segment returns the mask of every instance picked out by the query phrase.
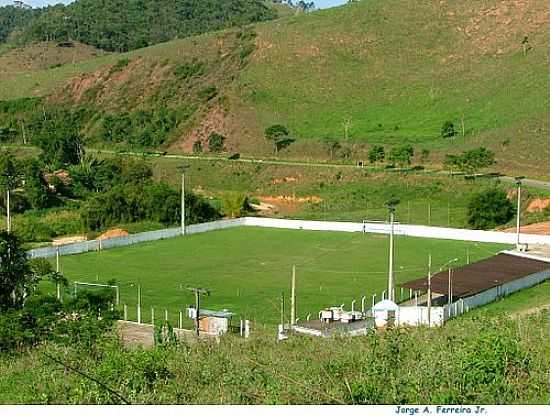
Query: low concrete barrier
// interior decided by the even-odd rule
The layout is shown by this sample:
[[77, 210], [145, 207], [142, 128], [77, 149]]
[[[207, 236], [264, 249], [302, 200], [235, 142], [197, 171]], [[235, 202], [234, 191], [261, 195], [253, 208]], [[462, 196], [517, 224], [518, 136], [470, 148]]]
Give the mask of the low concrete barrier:
[[[251, 217], [245, 217], [236, 219], [222, 220], [199, 224], [188, 225], [185, 233], [189, 235], [244, 226], [286, 229], [319, 231], [360, 232], [386, 234], [390, 234], [390, 224], [384, 223], [365, 223], [297, 220]], [[93, 240], [58, 246], [45, 247], [31, 250], [27, 252], [30, 258], [41, 258], [54, 257], [59, 251], [59, 255], [69, 255], [102, 250], [136, 244], [142, 242], [152, 241], [181, 236], [181, 230], [179, 227], [135, 234], [103, 240]], [[509, 244], [516, 244], [516, 234], [492, 231], [486, 231], [400, 224], [396, 223], [394, 227], [394, 234], [414, 237]], [[550, 235], [539, 235], [521, 234], [521, 243], [550, 245]]]
[[[397, 224], [394, 227], [395, 234], [417, 237], [493, 243], [512, 244], [516, 244], [516, 234], [510, 233], [491, 231], [461, 229], [415, 225]], [[390, 233], [390, 224], [384, 223], [364, 223], [320, 221], [295, 220], [249, 217], [245, 217], [245, 226], [252, 226], [273, 228], [296, 229], [323, 231], [362, 232], [388, 234]], [[543, 235], [521, 234], [521, 242], [529, 244], [546, 244], [550, 245], [550, 235]]]

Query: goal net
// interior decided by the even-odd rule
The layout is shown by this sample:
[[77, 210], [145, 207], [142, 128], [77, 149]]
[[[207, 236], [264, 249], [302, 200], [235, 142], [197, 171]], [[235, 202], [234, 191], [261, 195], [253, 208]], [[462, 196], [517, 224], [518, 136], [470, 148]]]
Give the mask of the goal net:
[[109, 285], [105, 284], [82, 282], [77, 281], [73, 282], [73, 286], [74, 284], [73, 292], [75, 296], [84, 293], [88, 293], [97, 296], [108, 297], [114, 304], [118, 306], [120, 302], [120, 293], [118, 285]]

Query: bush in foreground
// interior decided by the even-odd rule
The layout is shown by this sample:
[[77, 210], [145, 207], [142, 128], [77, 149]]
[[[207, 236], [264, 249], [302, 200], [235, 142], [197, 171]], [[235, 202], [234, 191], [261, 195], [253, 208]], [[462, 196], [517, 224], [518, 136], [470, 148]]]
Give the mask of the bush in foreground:
[[[10, 386], [6, 380], [24, 378], [27, 382], [1, 390], [0, 402], [105, 404], [122, 402], [118, 394], [130, 403], [211, 404], [382, 404], [394, 403], [470, 404], [483, 402], [487, 404], [544, 403], [549, 364], [546, 354], [550, 346], [550, 313], [545, 312], [519, 323], [510, 320], [474, 317], [457, 319], [438, 329], [393, 330], [366, 337], [334, 339], [318, 339], [294, 337], [283, 343], [276, 343], [273, 331], [268, 333], [258, 329], [248, 342], [238, 338], [223, 338], [220, 343], [183, 344], [163, 346], [150, 350], [124, 349], [116, 339], [103, 339], [88, 349], [84, 344], [69, 346], [45, 345], [12, 363], [0, 361], [0, 386]], [[97, 383], [57, 364], [43, 358], [42, 352], [58, 354], [70, 366], [78, 369], [116, 391], [116, 395]]]

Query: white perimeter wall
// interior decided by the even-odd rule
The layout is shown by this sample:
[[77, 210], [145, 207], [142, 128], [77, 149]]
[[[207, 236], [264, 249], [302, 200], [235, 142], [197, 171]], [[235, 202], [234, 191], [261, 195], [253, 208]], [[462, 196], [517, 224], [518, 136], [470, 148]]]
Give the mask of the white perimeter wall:
[[[417, 237], [468, 241], [512, 244], [516, 244], [516, 234], [493, 231], [488, 231], [412, 225], [398, 224], [395, 227], [395, 234]], [[363, 232], [363, 224], [350, 222], [313, 221], [247, 217], [244, 218], [246, 226], [252, 226], [273, 228], [298, 229], [324, 231]], [[521, 234], [521, 242], [529, 244], [550, 244], [550, 235], [543, 235]], [[373, 233], [390, 234], [390, 225], [386, 223], [365, 223], [365, 231], [368, 233]]]
[[[240, 219], [223, 220], [186, 226], [186, 231], [188, 235], [242, 226], [321, 231], [360, 232], [390, 234], [390, 225], [385, 223], [365, 223], [293, 220], [251, 217], [238, 218]], [[54, 257], [58, 250], [60, 255], [76, 254], [130, 245], [144, 242], [176, 237], [181, 235], [179, 227], [161, 230], [134, 234], [128, 236], [99, 241], [93, 240], [56, 247], [51, 246], [28, 251], [29, 257]], [[516, 244], [516, 235], [512, 233], [497, 232], [412, 225], [396, 224], [394, 230], [396, 234], [414, 237], [509, 244]], [[520, 242], [530, 244], [550, 244], [550, 236], [522, 234]]]

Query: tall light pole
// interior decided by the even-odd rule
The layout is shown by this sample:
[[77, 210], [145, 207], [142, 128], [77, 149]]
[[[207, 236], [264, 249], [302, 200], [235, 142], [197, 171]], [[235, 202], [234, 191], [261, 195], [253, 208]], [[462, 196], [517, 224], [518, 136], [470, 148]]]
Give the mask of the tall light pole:
[[519, 252], [520, 248], [520, 230], [521, 224], [520, 220], [521, 216], [521, 190], [522, 180], [524, 179], [523, 175], [515, 178], [517, 187], [517, 224], [516, 231], [517, 237], [516, 244], [516, 248]]
[[178, 168], [181, 172], [181, 220], [180, 218], [181, 226], [181, 235], [185, 235], [186, 232], [185, 227], [185, 170], [190, 166], [188, 165], [183, 165]]
[[390, 218], [390, 236], [389, 259], [388, 288], [388, 299], [391, 301], [395, 301], [395, 297], [394, 294], [395, 290], [394, 261], [394, 228], [395, 212], [397, 204], [399, 204], [399, 200], [394, 198], [386, 203], [389, 212]]

